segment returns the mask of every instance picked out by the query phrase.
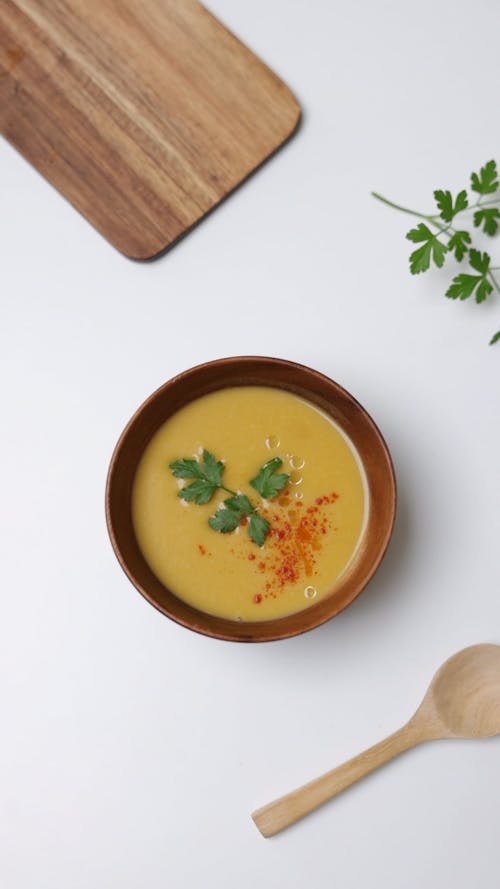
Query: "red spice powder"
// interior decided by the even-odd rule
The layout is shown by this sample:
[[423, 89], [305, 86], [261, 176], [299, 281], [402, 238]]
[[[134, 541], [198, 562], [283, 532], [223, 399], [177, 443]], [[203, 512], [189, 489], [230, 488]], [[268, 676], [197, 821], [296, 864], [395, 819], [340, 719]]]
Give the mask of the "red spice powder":
[[[283, 508], [281, 513], [263, 514], [271, 523], [271, 528], [265, 544], [266, 560], [260, 561], [257, 566], [264, 575], [266, 581], [264, 585], [265, 598], [274, 598], [286, 587], [297, 582], [302, 578], [307, 579], [313, 577], [317, 572], [316, 563], [318, 554], [326, 542], [325, 538], [328, 533], [336, 530], [331, 523], [329, 507], [338, 499], [338, 495], [334, 492], [315, 498], [314, 504], [307, 507], [300, 518], [295, 509], [304, 505], [300, 502], [294, 503], [292, 509]], [[253, 598], [256, 603], [262, 600], [258, 594]], [[283, 499], [279, 499], [279, 505], [284, 506]]]
[[197, 544], [198, 549], [201, 555], [205, 555], [206, 553], [206, 549], [203, 545], [199, 544]]

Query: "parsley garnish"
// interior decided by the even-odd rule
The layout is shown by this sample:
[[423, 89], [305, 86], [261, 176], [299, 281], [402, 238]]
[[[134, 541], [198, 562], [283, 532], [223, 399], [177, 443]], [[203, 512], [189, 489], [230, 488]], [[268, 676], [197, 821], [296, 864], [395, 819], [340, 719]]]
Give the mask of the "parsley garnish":
[[250, 481], [251, 486], [265, 499], [272, 499], [285, 487], [289, 479], [289, 475], [275, 472], [282, 466], [282, 461], [279, 457], [275, 457], [263, 465], [255, 478]]
[[[490, 160], [478, 172], [472, 172], [470, 179], [471, 192], [476, 192], [477, 197], [472, 204], [465, 189], [458, 192], [455, 198], [449, 190], [434, 190], [434, 196], [438, 211], [431, 214], [424, 214], [396, 204], [372, 191], [373, 196], [392, 207], [423, 220], [406, 234], [407, 239], [419, 245], [409, 256], [411, 274], [417, 274], [427, 271], [432, 264], [442, 269], [449, 254], [460, 264], [466, 257], [470, 267], [468, 271], [455, 275], [445, 294], [448, 298], [463, 300], [473, 297], [477, 303], [481, 303], [495, 290], [500, 294], [500, 285], [494, 273], [500, 266], [492, 266], [490, 254], [474, 247], [470, 229], [463, 227], [458, 228], [453, 224], [458, 214], [473, 213], [469, 226], [492, 238], [498, 231], [500, 226], [500, 199], [499, 184], [496, 161]], [[500, 330], [490, 340], [491, 346], [500, 340]], [[496, 195], [491, 199], [485, 199], [491, 195]]]
[[[260, 547], [263, 545], [271, 525], [260, 513], [247, 496], [232, 490], [223, 484], [222, 476], [224, 469], [224, 461], [219, 461], [208, 451], [204, 448], [201, 463], [194, 459], [179, 459], [168, 464], [175, 478], [194, 480], [180, 489], [178, 496], [183, 500], [203, 504], [208, 503], [219, 488], [232, 495], [225, 500], [214, 515], [209, 518], [208, 523], [212, 529], [221, 533], [231, 533], [244, 521], [247, 525], [248, 536]], [[264, 464], [250, 484], [265, 499], [273, 499], [286, 485], [290, 475], [276, 472], [282, 465], [281, 459], [276, 457]]]
[[249, 518], [248, 531], [249, 535], [260, 548], [264, 543], [270, 528], [269, 522], [256, 511]]
[[222, 474], [224, 467], [223, 461], [216, 461], [215, 457], [207, 450], [203, 450], [203, 459], [201, 463], [194, 459], [180, 459], [169, 464], [174, 477], [184, 479], [195, 479], [195, 481], [181, 489], [178, 496], [187, 501], [193, 501], [198, 504], [208, 503], [218, 488], [224, 488], [222, 481]]
[[214, 515], [209, 520], [210, 527], [222, 533], [233, 532], [243, 520], [248, 519], [247, 529], [249, 535], [260, 548], [263, 544], [270, 528], [270, 524], [252, 505], [248, 498], [244, 495], [237, 495], [236, 497], [227, 499]]

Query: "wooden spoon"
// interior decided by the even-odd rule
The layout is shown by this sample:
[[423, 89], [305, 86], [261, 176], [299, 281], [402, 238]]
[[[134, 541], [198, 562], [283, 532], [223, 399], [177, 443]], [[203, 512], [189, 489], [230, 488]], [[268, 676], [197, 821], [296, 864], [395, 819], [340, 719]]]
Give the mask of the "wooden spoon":
[[447, 660], [436, 673], [420, 706], [410, 721], [398, 731], [361, 754], [300, 788], [255, 811], [251, 817], [264, 837], [269, 837], [289, 826], [392, 758], [424, 741], [453, 738], [483, 738], [500, 734], [500, 645], [480, 644], [462, 650]]

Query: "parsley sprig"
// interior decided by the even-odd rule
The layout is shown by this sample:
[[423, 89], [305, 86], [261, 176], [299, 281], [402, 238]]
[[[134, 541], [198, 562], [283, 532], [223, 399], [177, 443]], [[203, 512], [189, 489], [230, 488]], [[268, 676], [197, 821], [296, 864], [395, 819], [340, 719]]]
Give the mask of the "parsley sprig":
[[[269, 523], [245, 494], [239, 493], [224, 485], [222, 475], [225, 467], [223, 461], [217, 459], [204, 448], [201, 461], [183, 458], [169, 463], [174, 477], [191, 481], [179, 491], [178, 496], [185, 501], [200, 504], [208, 503], [219, 488], [232, 496], [225, 500], [214, 515], [209, 518], [208, 523], [212, 529], [221, 533], [231, 533], [246, 519], [248, 535], [261, 548], [270, 529]], [[282, 460], [277, 456], [263, 465], [255, 477], [250, 481], [250, 485], [266, 500], [274, 498], [286, 486], [290, 475], [276, 472], [282, 465]]]
[[[500, 285], [495, 273], [500, 267], [491, 265], [490, 253], [480, 251], [473, 243], [471, 226], [489, 237], [496, 235], [500, 224], [500, 199], [499, 182], [496, 161], [490, 160], [480, 169], [479, 173], [473, 172], [470, 177], [471, 200], [465, 188], [454, 196], [449, 190], [435, 189], [434, 194], [438, 212], [427, 215], [399, 205], [374, 192], [373, 196], [390, 207], [424, 220], [407, 232], [406, 236], [413, 244], [418, 245], [409, 258], [411, 274], [419, 274], [428, 270], [432, 264], [439, 268], [443, 267], [449, 254], [460, 264], [466, 257], [470, 269], [454, 276], [445, 294], [448, 298], [464, 300], [474, 296], [476, 303], [482, 303], [494, 290], [500, 294]], [[465, 213], [473, 213], [471, 221], [457, 225], [455, 219]], [[500, 329], [490, 340], [491, 346], [500, 340]]]
[[277, 471], [282, 465], [282, 461], [279, 457], [275, 457], [263, 465], [260, 469], [256, 477], [250, 481], [250, 485], [265, 499], [272, 499], [287, 485], [290, 475], [282, 473], [277, 473]]

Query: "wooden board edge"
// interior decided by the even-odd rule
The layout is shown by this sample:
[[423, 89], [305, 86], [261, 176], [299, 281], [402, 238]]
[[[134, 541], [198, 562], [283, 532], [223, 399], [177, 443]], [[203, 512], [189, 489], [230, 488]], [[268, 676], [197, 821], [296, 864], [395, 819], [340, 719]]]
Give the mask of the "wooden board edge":
[[249, 180], [256, 174], [289, 142], [298, 131], [302, 123], [302, 109], [292, 92], [286, 87], [296, 106], [297, 115], [289, 130], [271, 152], [266, 155], [262, 160], [245, 175], [224, 195], [211, 207], [205, 212], [191, 225], [164, 247], [150, 255], [133, 255], [120, 249], [117, 245], [112, 245], [126, 258], [136, 262], [153, 262], [165, 255], [203, 222], [219, 207], [224, 203]]

